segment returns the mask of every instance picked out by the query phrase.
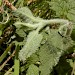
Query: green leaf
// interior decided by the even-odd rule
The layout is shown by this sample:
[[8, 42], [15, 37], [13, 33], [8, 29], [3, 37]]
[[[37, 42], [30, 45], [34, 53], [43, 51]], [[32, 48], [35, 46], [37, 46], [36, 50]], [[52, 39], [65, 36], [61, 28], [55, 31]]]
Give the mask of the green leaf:
[[20, 7], [22, 8], [18, 8], [15, 12], [19, 14], [25, 15], [27, 17], [34, 17], [32, 13], [28, 7]]
[[[14, 10], [13, 13], [15, 16], [23, 17], [21, 18], [26, 19], [27, 23], [30, 19], [28, 19], [31, 18], [31, 19], [34, 18], [33, 14], [32, 13], [28, 7], [20, 7], [22, 8], [18, 8], [15, 12]], [[31, 22], [31, 21], [30, 20], [30, 22]]]
[[[39, 54], [40, 62], [41, 64], [39, 68], [41, 72], [41, 74], [39, 75], [50, 75], [51, 72], [53, 68], [57, 63], [59, 60], [60, 55], [57, 54], [57, 48], [52, 47], [50, 46], [49, 48], [47, 44], [44, 44], [41, 48]], [[59, 57], [58, 58], [58, 56], [59, 56]]]
[[39, 47], [42, 39], [42, 35], [37, 32], [39, 31], [33, 31], [29, 33], [28, 38], [26, 43], [21, 50], [20, 49], [19, 56], [20, 60], [25, 61], [26, 59], [27, 58], [31, 56], [32, 54], [36, 52], [36, 49], [37, 51]]
[[[49, 43], [52, 43], [53, 46], [60, 49], [63, 49], [63, 41], [62, 36], [59, 35], [57, 30], [50, 30], [50, 34], [48, 38]], [[59, 40], [60, 38], [60, 42]]]
[[38, 51], [37, 50], [37, 52], [31, 55], [27, 60], [27, 63], [32, 64], [37, 64], [37, 63], [39, 60], [38, 53], [37, 55]]
[[27, 72], [27, 74], [25, 75], [39, 75], [39, 71], [38, 67], [33, 64], [31, 64], [28, 69]]
[[34, 17], [32, 13], [28, 7], [23, 7], [21, 8], [20, 8], [15, 11], [13, 11], [13, 13], [16, 17], [17, 16], [22, 19], [22, 21], [29, 23], [30, 22], [32, 24], [36, 22], [39, 22], [41, 19], [42, 21], [42, 19], [38, 17]]
[[[54, 30], [56, 29], [52, 30], [54, 29], [50, 30], [49, 34], [50, 33], [51, 34], [47, 35], [47, 40], [44, 45], [40, 47], [39, 54], [40, 61], [41, 65], [40, 64], [39, 68], [41, 72], [41, 74], [39, 75], [50, 75], [50, 74], [52, 71], [54, 66], [56, 66], [59, 61], [59, 60], [61, 56], [69, 47], [73, 46], [72, 43], [73, 43], [71, 39], [69, 37], [68, 39], [63, 37], [59, 34], [58, 35], [58, 30]], [[64, 41], [65, 39], [65, 43]]]

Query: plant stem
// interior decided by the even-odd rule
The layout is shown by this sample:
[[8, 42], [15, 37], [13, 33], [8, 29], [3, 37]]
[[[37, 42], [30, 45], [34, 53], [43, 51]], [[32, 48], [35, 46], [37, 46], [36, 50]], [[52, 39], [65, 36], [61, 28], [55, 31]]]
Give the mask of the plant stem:
[[9, 75], [12, 70], [14, 67], [13, 65], [4, 75]]
[[19, 75], [19, 68], [20, 64], [19, 60], [18, 55], [20, 48], [19, 44], [18, 46], [17, 44], [16, 51], [14, 63], [14, 75]]
[[0, 71], [3, 69], [6, 64], [14, 55], [16, 51], [14, 50], [12, 54], [11, 53], [11, 57], [10, 55], [5, 62], [0, 66]]
[[4, 52], [0, 57], [0, 63], [1, 63], [8, 53], [8, 51], [10, 51], [12, 46], [14, 45], [12, 44], [10, 44]]

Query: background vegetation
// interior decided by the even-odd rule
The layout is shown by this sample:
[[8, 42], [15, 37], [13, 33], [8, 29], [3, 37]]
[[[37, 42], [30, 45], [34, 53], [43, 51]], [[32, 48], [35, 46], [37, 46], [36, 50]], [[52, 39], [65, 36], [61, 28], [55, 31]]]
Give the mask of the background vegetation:
[[0, 75], [75, 75], [75, 0], [8, 0], [0, 0]]

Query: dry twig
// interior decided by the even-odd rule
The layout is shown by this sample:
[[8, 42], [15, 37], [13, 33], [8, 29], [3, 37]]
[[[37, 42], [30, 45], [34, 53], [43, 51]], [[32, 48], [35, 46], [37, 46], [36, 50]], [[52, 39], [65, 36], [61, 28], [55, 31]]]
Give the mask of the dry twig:
[[0, 13], [4, 13], [2, 12], [4, 11], [2, 7], [0, 7]]
[[12, 3], [11, 3], [7, 0], [3, 0], [3, 3], [7, 6], [12, 10], [16, 10], [16, 7], [13, 6]]

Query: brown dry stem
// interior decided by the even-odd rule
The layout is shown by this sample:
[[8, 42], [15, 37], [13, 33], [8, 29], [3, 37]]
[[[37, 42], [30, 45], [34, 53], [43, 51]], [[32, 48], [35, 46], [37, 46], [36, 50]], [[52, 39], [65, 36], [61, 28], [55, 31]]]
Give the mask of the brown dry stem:
[[12, 3], [11, 3], [7, 0], [3, 0], [3, 3], [12, 10], [16, 10], [16, 7], [13, 6]]

